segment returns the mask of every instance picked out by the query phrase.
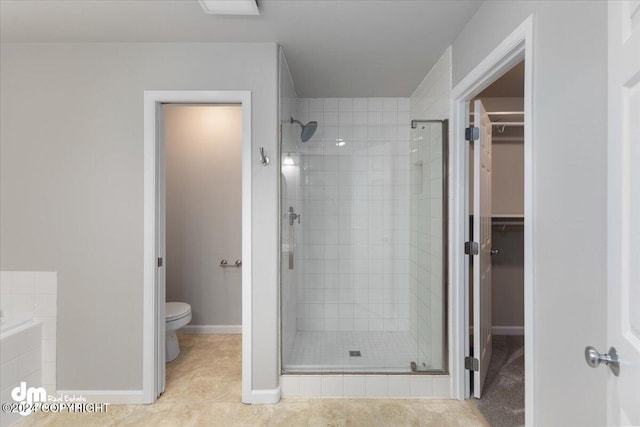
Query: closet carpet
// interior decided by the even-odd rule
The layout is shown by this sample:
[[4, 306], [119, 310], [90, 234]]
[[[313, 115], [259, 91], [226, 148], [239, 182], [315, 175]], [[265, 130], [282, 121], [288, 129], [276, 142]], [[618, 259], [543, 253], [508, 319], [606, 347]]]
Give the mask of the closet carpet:
[[492, 427], [509, 427], [524, 426], [524, 336], [499, 336], [495, 335], [493, 339], [493, 354], [481, 399], [472, 399]]

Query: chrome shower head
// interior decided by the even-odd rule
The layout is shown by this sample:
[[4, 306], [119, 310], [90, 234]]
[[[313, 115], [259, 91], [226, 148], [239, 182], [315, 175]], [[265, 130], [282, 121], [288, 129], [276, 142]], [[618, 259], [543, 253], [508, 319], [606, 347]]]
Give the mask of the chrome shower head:
[[300, 137], [302, 142], [308, 142], [314, 134], [316, 130], [318, 125], [316, 121], [309, 121], [306, 125], [301, 123], [300, 121], [296, 120], [291, 117], [290, 120], [291, 124], [296, 123], [300, 125], [302, 129], [301, 128], [301, 133]]

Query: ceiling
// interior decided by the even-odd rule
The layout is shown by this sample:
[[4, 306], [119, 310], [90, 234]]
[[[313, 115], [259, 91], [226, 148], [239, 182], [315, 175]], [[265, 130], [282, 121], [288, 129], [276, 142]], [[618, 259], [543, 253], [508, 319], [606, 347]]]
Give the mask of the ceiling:
[[0, 5], [0, 41], [5, 42], [277, 42], [283, 46], [299, 97], [409, 96], [479, 7], [482, 1], [326, 0], [259, 0], [260, 16], [207, 16], [196, 0], [131, 0], [125, 1], [103, 0], [1, 0]]

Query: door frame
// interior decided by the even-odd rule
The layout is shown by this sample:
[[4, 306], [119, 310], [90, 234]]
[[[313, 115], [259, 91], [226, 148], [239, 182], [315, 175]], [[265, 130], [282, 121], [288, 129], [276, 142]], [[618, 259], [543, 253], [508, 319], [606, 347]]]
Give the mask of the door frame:
[[458, 400], [470, 397], [470, 377], [464, 367], [464, 358], [469, 355], [469, 271], [467, 257], [464, 253], [464, 242], [470, 240], [468, 222], [469, 208], [468, 197], [469, 193], [468, 164], [469, 145], [465, 140], [464, 128], [469, 124], [469, 102], [478, 94], [520, 61], [525, 60], [524, 109], [524, 211], [525, 220], [524, 231], [524, 317], [525, 343], [525, 425], [533, 427], [535, 411], [534, 393], [535, 343], [534, 339], [535, 319], [533, 308], [534, 298], [534, 250], [533, 229], [535, 221], [534, 213], [533, 146], [533, 15], [530, 15], [452, 89], [451, 99], [452, 117], [450, 154], [451, 186], [450, 232], [451, 240], [450, 264], [452, 283], [452, 358], [451, 365], [453, 377], [452, 396]]
[[143, 268], [143, 332], [142, 336], [143, 352], [143, 403], [153, 403], [157, 398], [160, 386], [158, 378], [165, 362], [164, 336], [165, 332], [164, 307], [159, 297], [165, 295], [165, 289], [159, 289], [156, 274], [158, 232], [156, 228], [158, 176], [164, 169], [158, 162], [158, 151], [161, 140], [161, 105], [165, 103], [186, 104], [241, 104], [243, 117], [242, 154], [242, 344], [242, 401], [249, 401], [252, 393], [252, 366], [251, 362], [252, 314], [251, 205], [251, 122], [251, 91], [177, 90], [144, 90], [144, 244], [142, 264]]

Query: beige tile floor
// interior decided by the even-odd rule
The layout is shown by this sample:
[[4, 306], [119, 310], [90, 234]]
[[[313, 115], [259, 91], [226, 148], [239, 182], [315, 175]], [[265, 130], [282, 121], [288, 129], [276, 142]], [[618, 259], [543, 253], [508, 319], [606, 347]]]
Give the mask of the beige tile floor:
[[181, 426], [367, 426], [489, 426], [473, 404], [454, 400], [408, 399], [283, 399], [277, 405], [245, 405], [241, 403], [241, 337], [237, 335], [180, 335], [181, 355], [167, 366], [167, 390], [153, 405], [111, 405], [106, 414], [33, 414], [20, 422], [18, 426]]

